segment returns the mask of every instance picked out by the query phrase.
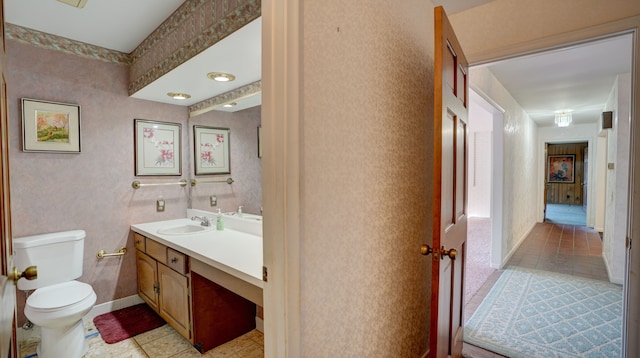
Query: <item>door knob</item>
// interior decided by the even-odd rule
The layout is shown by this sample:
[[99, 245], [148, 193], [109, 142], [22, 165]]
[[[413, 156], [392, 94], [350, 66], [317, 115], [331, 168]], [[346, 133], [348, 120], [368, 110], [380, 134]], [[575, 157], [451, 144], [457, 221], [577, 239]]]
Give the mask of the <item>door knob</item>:
[[16, 267], [13, 268], [13, 272], [8, 273], [9, 279], [13, 280], [16, 285], [18, 281], [18, 280], [23, 277], [28, 280], [32, 280], [37, 279], [37, 266], [29, 266], [22, 272], [18, 271]]
[[448, 256], [451, 260], [455, 260], [457, 253], [456, 249], [445, 250], [443, 245], [440, 250], [436, 250], [434, 251], [429, 245], [425, 244], [424, 243], [421, 247], [421, 254], [426, 256], [432, 254], [433, 254], [435, 260], [436, 258], [436, 261], [439, 255], [442, 260], [446, 256]]
[[444, 259], [445, 256], [448, 256], [451, 260], [455, 260], [457, 254], [457, 250], [453, 249], [447, 250], [444, 249], [444, 246], [442, 246], [441, 251], [441, 259]]

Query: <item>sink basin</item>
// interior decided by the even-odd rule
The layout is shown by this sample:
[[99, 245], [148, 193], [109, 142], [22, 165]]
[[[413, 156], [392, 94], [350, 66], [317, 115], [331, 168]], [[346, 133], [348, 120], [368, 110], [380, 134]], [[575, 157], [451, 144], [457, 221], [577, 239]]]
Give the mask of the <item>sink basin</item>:
[[157, 230], [158, 234], [165, 235], [181, 235], [199, 233], [211, 230], [214, 227], [208, 227], [202, 226], [198, 224], [184, 224], [182, 225], [176, 226], [160, 229]]

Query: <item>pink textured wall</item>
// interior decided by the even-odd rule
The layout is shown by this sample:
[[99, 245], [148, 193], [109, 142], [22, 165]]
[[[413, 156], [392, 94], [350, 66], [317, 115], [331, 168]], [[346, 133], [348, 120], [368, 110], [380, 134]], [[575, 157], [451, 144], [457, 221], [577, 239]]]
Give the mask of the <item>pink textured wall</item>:
[[[177, 181], [180, 177], [134, 177], [134, 118], [182, 123], [182, 178], [189, 178], [189, 151], [186, 107], [163, 104], [130, 98], [127, 94], [128, 74], [127, 67], [42, 49], [12, 41], [7, 41], [7, 73], [10, 132], [11, 208], [14, 237], [76, 229], [86, 229], [84, 275], [79, 279], [92, 285], [98, 296], [97, 304], [137, 293], [134, 254], [129, 228], [131, 224], [183, 217], [188, 204], [188, 187], [173, 186], [133, 189], [130, 184], [136, 179], [146, 182], [159, 181]], [[28, 98], [77, 104], [81, 105], [81, 130], [82, 150], [80, 154], [30, 153], [22, 152], [20, 98]], [[108, 258], [98, 261], [95, 256], [98, 250], [115, 251], [122, 245], [130, 249], [123, 258]], [[166, 200], [166, 212], [158, 213], [155, 209], [155, 200], [161, 196]], [[20, 311], [24, 300], [19, 297]]]
[[[7, 41], [7, 60], [10, 131], [10, 157], [13, 237], [83, 228], [88, 233], [85, 241], [84, 274], [79, 280], [90, 283], [98, 295], [97, 304], [136, 294], [134, 250], [129, 229], [131, 224], [183, 217], [190, 204], [196, 209], [232, 211], [243, 204], [245, 212], [259, 214], [261, 206], [261, 160], [257, 156], [257, 128], [260, 123], [260, 107], [233, 113], [212, 111], [188, 120], [188, 108], [130, 98], [127, 93], [128, 67], [38, 48], [13, 41]], [[81, 154], [28, 153], [22, 151], [21, 113], [20, 98], [28, 98], [81, 105], [81, 132], [82, 150]], [[134, 173], [134, 118], [178, 123], [182, 125], [182, 176], [136, 177]], [[176, 186], [146, 187], [136, 190], [131, 187], [132, 180], [144, 182], [171, 182], [193, 177], [192, 146], [194, 124], [230, 128], [231, 175], [236, 181], [232, 184], [200, 184], [193, 188]], [[95, 256], [98, 249], [113, 252], [125, 245], [129, 250], [122, 259], [108, 258], [98, 261]], [[166, 212], [156, 213], [155, 201], [162, 196], [166, 202]], [[212, 208], [209, 204], [209, 195], [218, 196], [218, 206]], [[18, 298], [20, 316], [24, 300], [22, 296]]]
[[[430, 242], [432, 209], [433, 37], [433, 7], [429, 1], [413, 0], [390, 3], [385, 1], [350, 2], [331, 0], [319, 2], [305, 2], [303, 7], [301, 48], [303, 89], [300, 122], [300, 221], [300, 357], [422, 357], [427, 350], [429, 331], [429, 308], [431, 259], [419, 254], [419, 245]], [[278, 121], [282, 118], [265, 118], [265, 126]]]

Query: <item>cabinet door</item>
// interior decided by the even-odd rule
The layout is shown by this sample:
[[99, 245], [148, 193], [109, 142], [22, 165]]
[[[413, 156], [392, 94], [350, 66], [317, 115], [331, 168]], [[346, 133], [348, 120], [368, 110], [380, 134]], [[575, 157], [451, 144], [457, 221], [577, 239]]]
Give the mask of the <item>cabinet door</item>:
[[136, 261], [137, 271], [138, 291], [139, 295], [145, 300], [150, 307], [156, 311], [158, 311], [158, 303], [157, 282], [156, 275], [157, 265], [156, 261], [140, 251], [136, 251]]
[[189, 299], [189, 295], [188, 278], [176, 272], [164, 265], [158, 263], [158, 278], [160, 287], [159, 302], [159, 315], [169, 323], [174, 329], [191, 342], [190, 317], [189, 310], [190, 306]]

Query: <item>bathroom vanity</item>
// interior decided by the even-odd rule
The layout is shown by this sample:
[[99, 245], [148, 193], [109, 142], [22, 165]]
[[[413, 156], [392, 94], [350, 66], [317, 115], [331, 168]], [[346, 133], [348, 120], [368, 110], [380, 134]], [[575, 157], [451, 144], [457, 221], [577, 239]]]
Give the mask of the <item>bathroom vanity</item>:
[[[256, 306], [262, 306], [262, 222], [254, 217], [246, 219], [224, 216], [225, 230], [217, 231], [215, 227], [215, 214], [196, 210], [187, 210], [187, 218], [131, 225], [136, 251], [136, 261], [139, 296], [177, 331], [194, 345], [200, 352], [204, 352], [248, 332], [256, 327]], [[214, 219], [211, 227], [200, 226], [200, 221], [188, 219], [194, 216], [206, 216]]]

